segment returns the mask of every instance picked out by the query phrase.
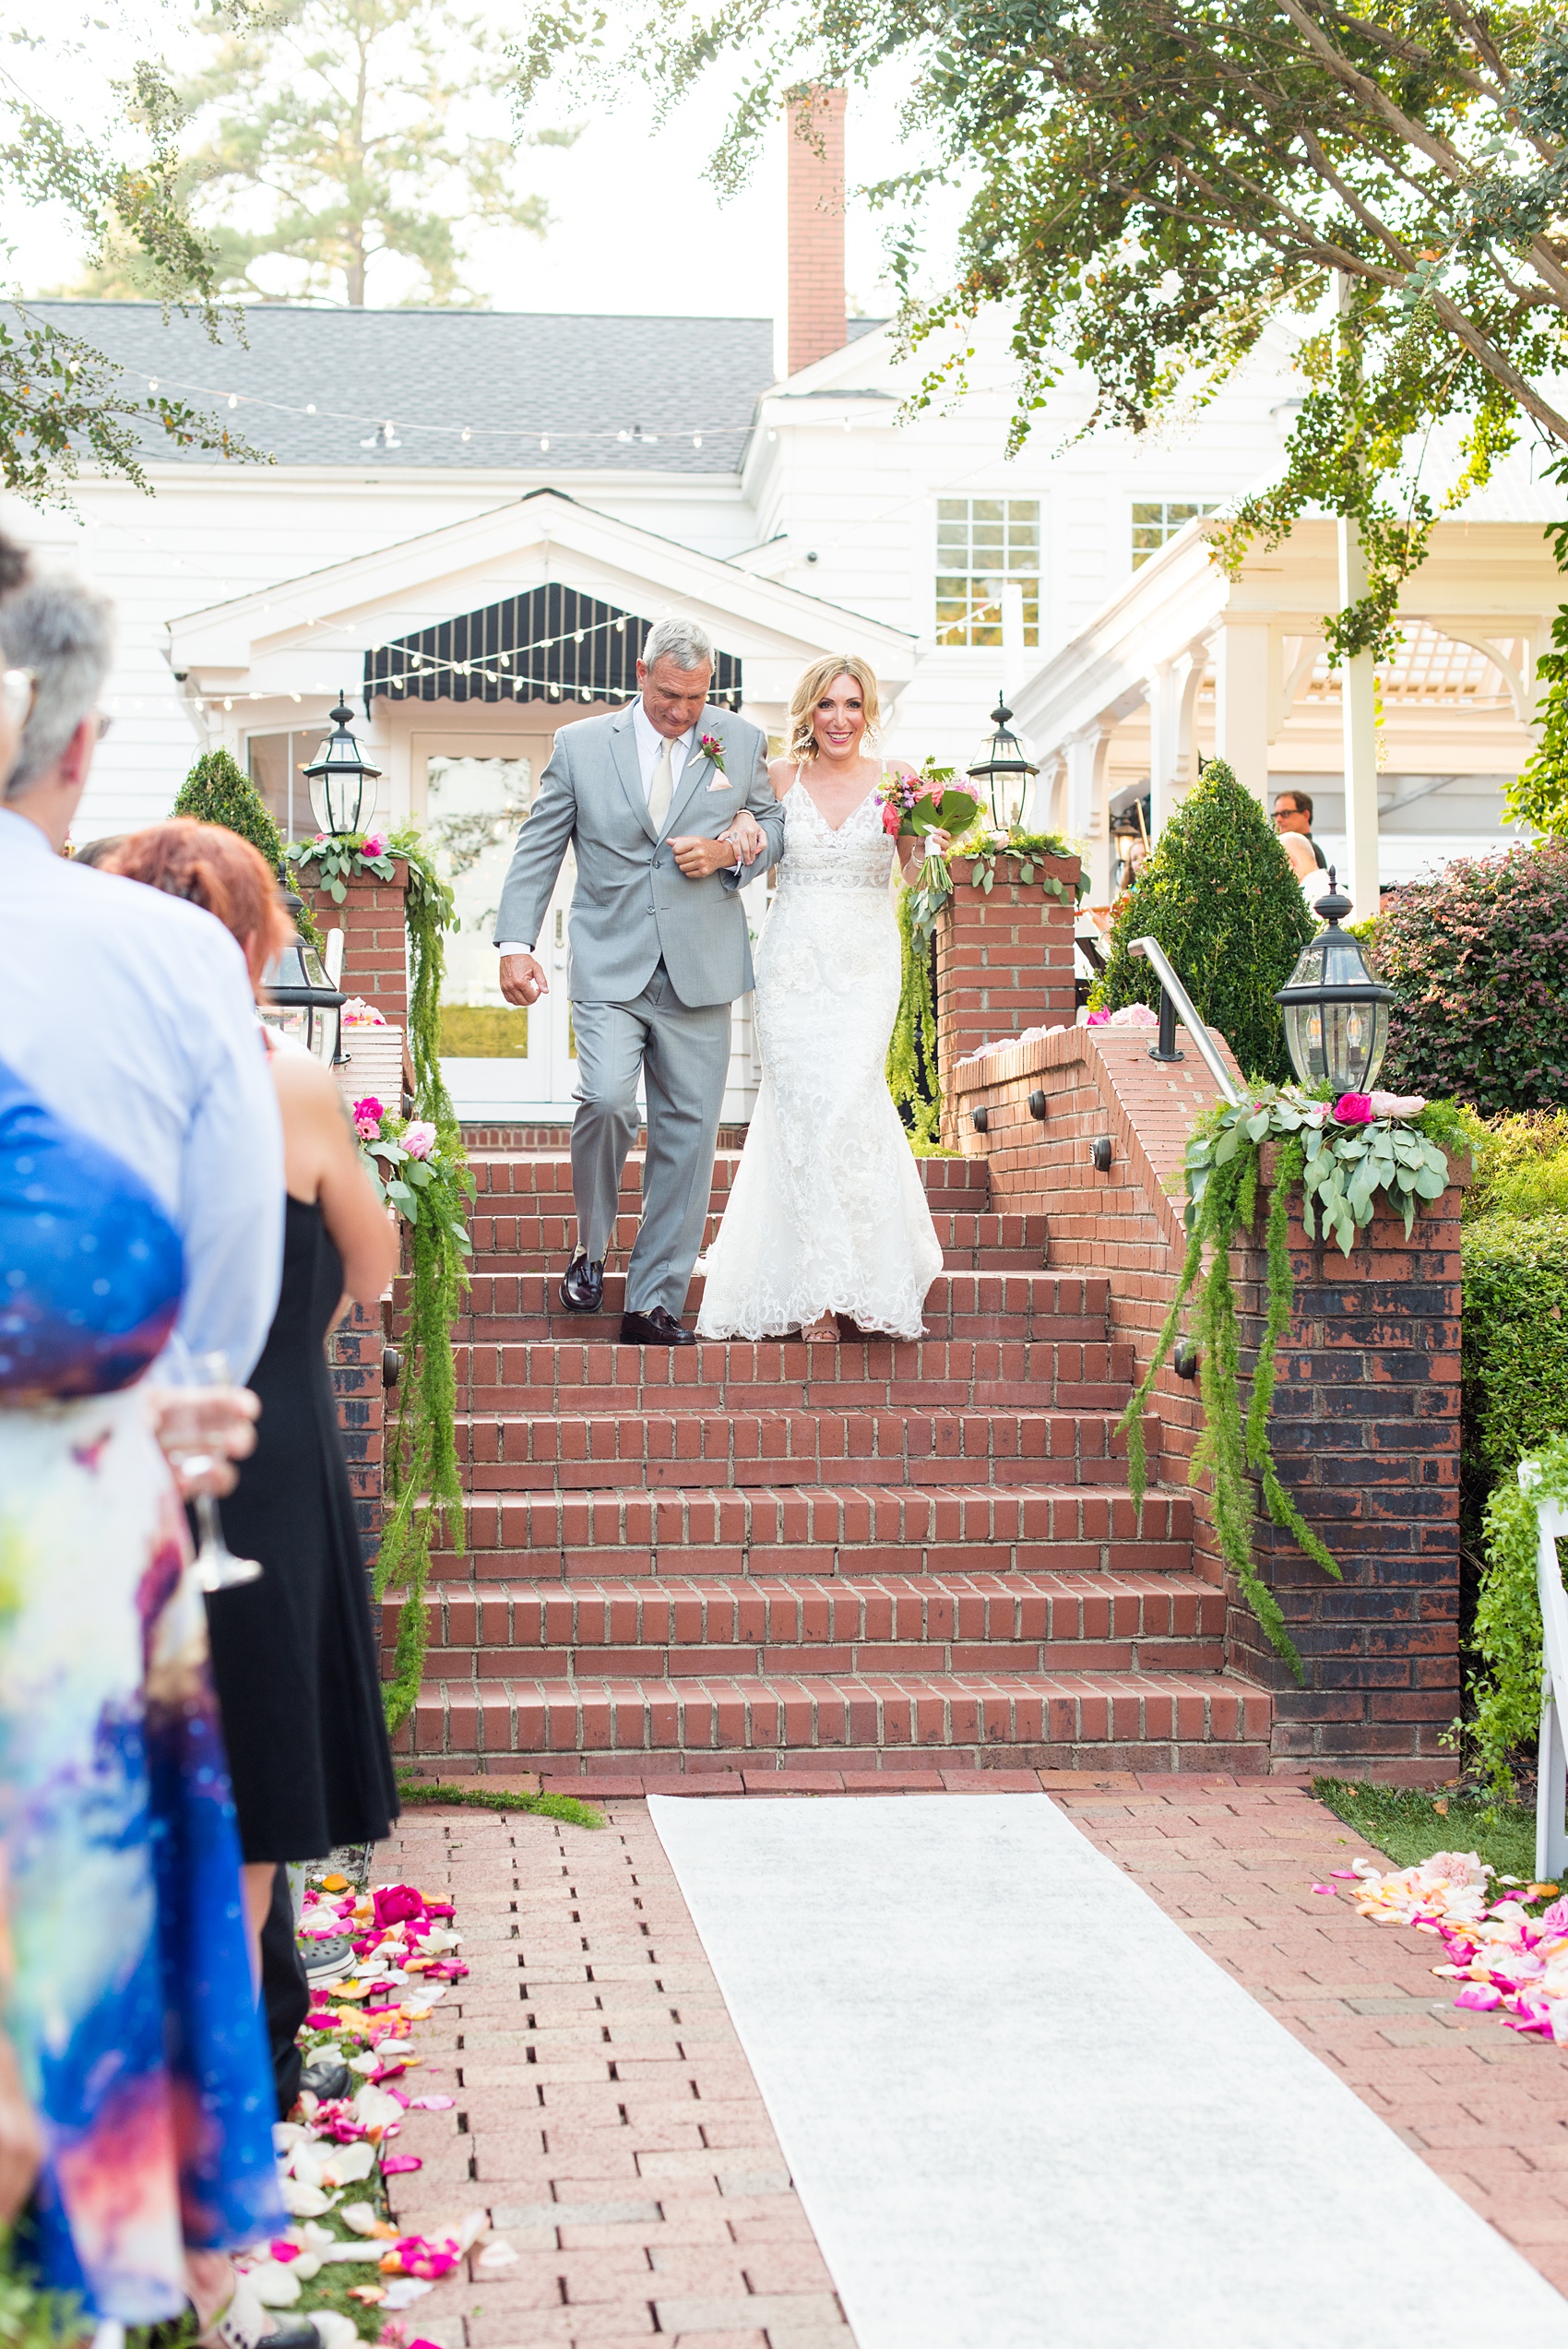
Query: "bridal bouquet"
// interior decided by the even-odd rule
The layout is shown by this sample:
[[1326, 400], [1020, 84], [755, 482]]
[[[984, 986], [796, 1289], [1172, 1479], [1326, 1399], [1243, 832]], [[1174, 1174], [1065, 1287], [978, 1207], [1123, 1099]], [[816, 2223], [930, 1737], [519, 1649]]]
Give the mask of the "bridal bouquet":
[[[937, 768], [928, 758], [918, 776], [887, 774], [876, 791], [885, 830], [893, 838], [924, 838], [937, 829], [959, 838], [973, 826], [980, 799], [978, 787], [948, 768]], [[926, 885], [951, 889], [951, 876], [944, 859], [938, 851], [926, 856], [922, 878]]]

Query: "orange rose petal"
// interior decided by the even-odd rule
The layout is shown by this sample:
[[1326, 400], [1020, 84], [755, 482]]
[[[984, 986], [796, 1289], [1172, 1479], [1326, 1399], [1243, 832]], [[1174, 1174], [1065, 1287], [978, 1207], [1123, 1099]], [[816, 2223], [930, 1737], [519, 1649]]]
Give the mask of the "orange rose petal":
[[331, 1892], [340, 1892], [349, 1889], [349, 1879], [339, 1872], [326, 1876], [321, 1881], [323, 1890]]

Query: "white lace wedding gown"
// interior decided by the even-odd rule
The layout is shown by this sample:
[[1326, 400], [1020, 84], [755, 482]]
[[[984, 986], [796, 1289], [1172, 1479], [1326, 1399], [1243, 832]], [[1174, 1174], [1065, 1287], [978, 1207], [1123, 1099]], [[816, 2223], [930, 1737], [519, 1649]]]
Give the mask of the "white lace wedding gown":
[[830, 1310], [849, 1316], [863, 1330], [908, 1338], [921, 1334], [921, 1305], [943, 1259], [918, 1168], [886, 1085], [885, 1063], [900, 993], [900, 947], [888, 883], [895, 849], [871, 793], [835, 831], [798, 779], [785, 797], [785, 842], [778, 886], [756, 956], [755, 1017], [763, 1066], [760, 1091], [721, 1228], [707, 1255], [698, 1334], [714, 1337], [776, 1337]]

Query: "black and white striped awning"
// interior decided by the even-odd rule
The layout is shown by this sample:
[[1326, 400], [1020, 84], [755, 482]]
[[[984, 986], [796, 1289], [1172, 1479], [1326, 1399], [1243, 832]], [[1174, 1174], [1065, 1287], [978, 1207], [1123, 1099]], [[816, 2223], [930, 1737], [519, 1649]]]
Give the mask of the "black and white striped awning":
[[[637, 693], [636, 661], [652, 622], [557, 583], [552, 583], [374, 649], [365, 654], [363, 687], [367, 717], [373, 698], [466, 701], [626, 701]], [[740, 658], [717, 650], [711, 700], [738, 710], [742, 695]]]

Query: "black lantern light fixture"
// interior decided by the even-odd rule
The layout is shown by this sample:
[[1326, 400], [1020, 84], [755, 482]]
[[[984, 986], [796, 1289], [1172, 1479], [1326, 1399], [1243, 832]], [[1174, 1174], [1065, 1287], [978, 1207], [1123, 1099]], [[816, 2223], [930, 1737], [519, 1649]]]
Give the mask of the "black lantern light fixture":
[[967, 769], [970, 780], [988, 787], [993, 828], [1004, 830], [1021, 819], [1026, 779], [1038, 774], [1038, 766], [1028, 760], [1009, 724], [1012, 713], [1001, 695], [992, 716], [993, 732], [983, 756]]
[[315, 948], [305, 941], [296, 927], [303, 905], [295, 891], [284, 889], [284, 901], [296, 925], [295, 936], [271, 967], [265, 981], [267, 1001], [261, 1014], [266, 1025], [299, 1043], [327, 1066], [336, 1066], [344, 1059], [341, 1048], [341, 1008], [346, 996], [334, 985]]
[[1328, 868], [1329, 890], [1314, 908], [1327, 925], [1304, 948], [1287, 984], [1274, 997], [1282, 1007], [1287, 1048], [1298, 1079], [1304, 1083], [1326, 1082], [1335, 1094], [1370, 1091], [1375, 1083], [1386, 1050], [1393, 990], [1372, 978], [1357, 941], [1339, 927], [1341, 917], [1351, 910], [1351, 901], [1337, 890], [1335, 868]]
[[365, 762], [351, 729], [352, 712], [340, 690], [338, 707], [330, 712], [335, 729], [314, 763], [303, 769], [309, 785], [312, 806], [320, 830], [333, 836], [363, 833], [374, 810], [380, 770]]

